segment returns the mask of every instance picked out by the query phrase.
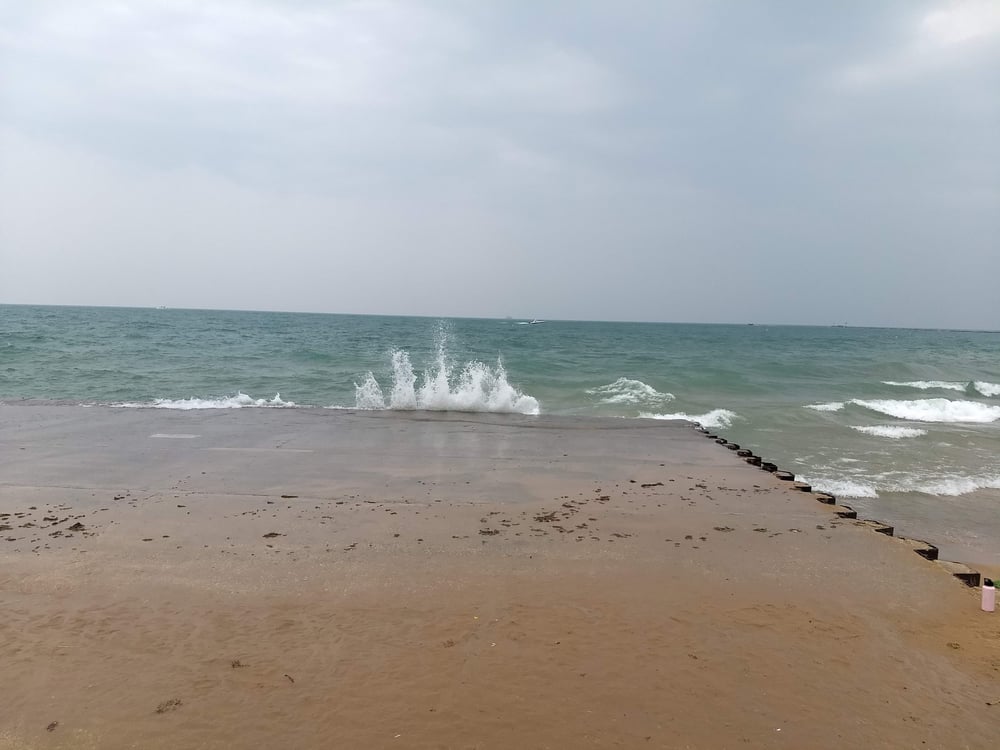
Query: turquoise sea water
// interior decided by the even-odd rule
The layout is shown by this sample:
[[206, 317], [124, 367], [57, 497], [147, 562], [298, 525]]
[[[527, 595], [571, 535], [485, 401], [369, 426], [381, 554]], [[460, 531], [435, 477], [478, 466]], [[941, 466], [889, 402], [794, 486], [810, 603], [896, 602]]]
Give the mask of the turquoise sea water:
[[490, 411], [617, 417], [688, 418], [697, 420], [840, 497], [850, 497], [875, 514], [936, 527], [963, 519], [946, 532], [983, 551], [1000, 544], [990, 527], [1000, 503], [1000, 333], [753, 325], [708, 325], [422, 318], [192, 310], [0, 306], [0, 400], [10, 404], [22, 399], [157, 408], [275, 408], [318, 407]]

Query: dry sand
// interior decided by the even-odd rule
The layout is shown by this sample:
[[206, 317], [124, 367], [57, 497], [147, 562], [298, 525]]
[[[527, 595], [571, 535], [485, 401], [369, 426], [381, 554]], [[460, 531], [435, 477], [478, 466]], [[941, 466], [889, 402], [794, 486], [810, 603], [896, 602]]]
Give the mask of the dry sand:
[[647, 747], [668, 748], [1000, 747], [1000, 616], [978, 612], [978, 595], [902, 543], [854, 523], [680, 424], [634, 421], [270, 410], [189, 413], [8, 404], [0, 411], [0, 552], [0, 657], [0, 748], [510, 748]]

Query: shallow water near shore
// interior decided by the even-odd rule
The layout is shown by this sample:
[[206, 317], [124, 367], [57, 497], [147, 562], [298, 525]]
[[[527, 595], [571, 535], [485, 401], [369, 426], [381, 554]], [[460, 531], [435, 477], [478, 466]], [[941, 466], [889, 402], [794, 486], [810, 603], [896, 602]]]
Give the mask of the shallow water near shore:
[[937, 532], [970, 549], [966, 556], [996, 565], [1000, 552], [990, 552], [1000, 532], [994, 519], [1000, 498], [1000, 333], [983, 332], [750, 325], [712, 325], [419, 318], [191, 310], [0, 306], [0, 401], [30, 400], [170, 409], [327, 407], [352, 409], [489, 411], [537, 414], [695, 420], [775, 462], [819, 488], [856, 501], [860, 507], [933, 537]]

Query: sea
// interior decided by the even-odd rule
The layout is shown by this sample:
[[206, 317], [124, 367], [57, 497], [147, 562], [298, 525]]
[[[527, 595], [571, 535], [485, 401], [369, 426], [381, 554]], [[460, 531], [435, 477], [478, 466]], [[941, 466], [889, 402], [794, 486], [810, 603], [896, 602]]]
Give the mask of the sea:
[[530, 318], [476, 319], [202, 310], [0, 305], [0, 405], [24, 402], [178, 410], [303, 408], [483, 412], [662, 420], [685, 419], [703, 425], [856, 507], [860, 512], [939, 543], [956, 559], [1000, 566], [1000, 332], [747, 324], [735, 325], [536, 320]]

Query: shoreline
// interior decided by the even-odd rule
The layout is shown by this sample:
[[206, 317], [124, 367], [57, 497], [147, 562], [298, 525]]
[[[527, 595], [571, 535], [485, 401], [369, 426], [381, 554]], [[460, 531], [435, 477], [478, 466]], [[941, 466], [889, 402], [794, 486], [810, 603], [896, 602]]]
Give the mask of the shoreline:
[[[940, 545], [923, 538], [897, 533], [896, 527], [891, 523], [859, 514], [854, 506], [859, 504], [857, 499], [850, 498], [850, 503], [843, 502], [832, 492], [813, 490], [811, 485], [798, 479], [794, 472], [784, 470], [779, 466], [720, 436], [713, 431], [695, 423], [695, 429], [710, 440], [734, 452], [748, 464], [772, 474], [781, 481], [788, 482], [792, 488], [812, 496], [818, 501], [828, 506], [837, 517], [850, 519], [869, 526], [873, 531], [887, 537], [894, 537], [907, 544], [915, 553], [928, 560], [940, 562], [952, 575], [966, 585], [974, 588], [979, 586], [983, 576], [980, 571], [970, 567], [969, 562], [940, 556]], [[998, 567], [987, 565], [987, 577], [995, 576]]]
[[2, 525], [0, 591], [10, 606], [0, 636], [9, 647], [0, 748], [226, 746], [255, 743], [273, 746], [474, 747], [615, 745], [788, 747], [897, 746], [990, 746], [1000, 652], [991, 617], [978, 611], [978, 596], [899, 540], [877, 538], [870, 525], [839, 517], [825, 504], [680, 423], [577, 418], [277, 409], [189, 412], [11, 405], [0, 428]]
[[[840, 499], [840, 493], [816, 489], [820, 492], [837, 497], [847, 506], [857, 509], [862, 518], [893, 526], [900, 535], [925, 540], [939, 549], [943, 558], [970, 566], [993, 578], [1000, 578], [1000, 553], [992, 552], [991, 534], [996, 529], [983, 525], [984, 505], [1000, 503], [1000, 490], [981, 488], [956, 496], [925, 495], [918, 492], [890, 493], [873, 498], [848, 496]], [[591, 419], [595, 424], [622, 419], [621, 417], [479, 412], [432, 410], [362, 409], [344, 406], [324, 406], [281, 402], [276, 405], [259, 398], [260, 403], [212, 408], [202, 406], [186, 408], [148, 404], [83, 402], [73, 400], [15, 399], [0, 402], [0, 408], [57, 408], [150, 412], [170, 412], [195, 418], [200, 413], [258, 410], [369, 415], [380, 418], [457, 419], [497, 418], [557, 420], [580, 420], [582, 424]], [[705, 432], [719, 438], [724, 446], [728, 441], [723, 427], [704, 427]], [[639, 418], [624, 418], [632, 425], [652, 420]], [[938, 512], [942, 503], [951, 506], [951, 512]], [[693, 418], [681, 421], [701, 427]], [[801, 481], [800, 475], [793, 471], [796, 480]], [[913, 511], [915, 506], [922, 506], [923, 510]]]

